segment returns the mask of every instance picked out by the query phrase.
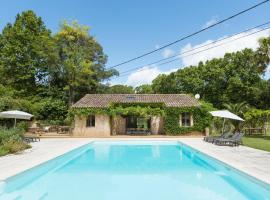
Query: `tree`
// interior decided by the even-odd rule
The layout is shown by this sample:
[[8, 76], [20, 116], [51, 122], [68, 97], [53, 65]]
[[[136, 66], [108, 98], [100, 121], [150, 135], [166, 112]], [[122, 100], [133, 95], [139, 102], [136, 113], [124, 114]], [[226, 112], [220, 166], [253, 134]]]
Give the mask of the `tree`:
[[265, 66], [269, 65], [270, 61], [270, 37], [264, 37], [266, 38], [261, 38], [259, 41], [259, 47], [256, 52], [256, 58], [258, 65], [259, 67], [260, 65], [260, 70], [263, 72], [265, 72]]
[[133, 94], [134, 92], [133, 87], [125, 85], [114, 85], [110, 87], [109, 87], [106, 92], [106, 93], [113, 94]]
[[0, 67], [0, 74], [1, 78], [0, 83], [10, 86], [26, 95], [35, 93], [37, 87], [41, 86], [46, 83], [46, 78], [48, 75], [48, 68], [54, 61], [54, 44], [51, 37], [51, 32], [45, 26], [41, 18], [36, 16], [33, 11], [26, 11], [17, 15], [15, 22], [12, 24], [8, 23], [4, 29], [0, 38]]
[[175, 78], [175, 73], [172, 73], [168, 75], [162, 74], [157, 77], [157, 78], [152, 81], [152, 88], [154, 93], [167, 94], [172, 93], [176, 93]]
[[69, 23], [65, 22], [61, 26], [59, 31], [54, 37], [56, 42], [59, 58], [57, 67], [51, 69], [51, 78], [50, 76], [51, 85], [56, 85], [59, 87], [63, 87], [64, 90], [68, 91], [69, 106], [71, 105], [77, 100], [83, 96], [87, 93], [95, 93], [103, 80], [107, 79], [113, 75], [117, 74], [117, 71], [113, 70], [105, 70], [105, 64], [107, 60], [107, 56], [103, 52], [101, 45], [88, 33], [89, 29], [88, 27], [80, 25], [76, 22]]
[[223, 108], [224, 103], [231, 103], [236, 104], [245, 101], [250, 105], [260, 108], [265, 108], [270, 107], [263, 98], [269, 99], [269, 88], [268, 83], [263, 80], [262, 77], [269, 64], [269, 38], [260, 39], [260, 47], [255, 51], [251, 49], [244, 49], [244, 50], [232, 53], [226, 53], [223, 58], [216, 59], [216, 58], [205, 62], [201, 62], [196, 66], [190, 66], [179, 70], [168, 75], [161, 75], [152, 81], [152, 87], [155, 93], [189, 93], [194, 94], [199, 93], [202, 99], [211, 103], [218, 108]]
[[138, 94], [153, 94], [153, 90], [151, 85], [147, 84], [142, 84], [144, 85], [141, 85], [135, 88], [135, 92]]
[[[248, 109], [249, 108], [247, 103], [245, 102], [240, 102], [242, 103], [232, 104], [224, 104], [224, 107], [231, 112], [237, 115], [242, 118], [244, 118], [244, 114]], [[244, 124], [240, 121], [236, 120], [229, 120], [229, 122], [233, 127], [235, 132], [236, 131], [240, 131], [243, 125]]]
[[258, 85], [258, 89], [260, 94], [259, 95], [257, 103], [257, 106], [256, 107], [260, 109], [270, 109], [270, 80], [262, 80]]

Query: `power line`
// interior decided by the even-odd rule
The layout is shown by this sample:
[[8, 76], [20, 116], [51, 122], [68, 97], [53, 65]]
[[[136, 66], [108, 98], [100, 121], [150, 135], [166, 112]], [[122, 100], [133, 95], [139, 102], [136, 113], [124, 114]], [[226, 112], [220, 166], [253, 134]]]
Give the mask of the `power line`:
[[[270, 21], [267, 22], [262, 24], [261, 24], [251, 28], [247, 29], [244, 31], [243, 31], [236, 33], [224, 38], [221, 38], [217, 40], [210, 43], [204, 44], [206, 45], [201, 45], [197, 47], [180, 53], [173, 56], [171, 56], [167, 58], [161, 59], [157, 61], [155, 61], [151, 63], [146, 64], [139, 67], [132, 68], [128, 70], [119, 73], [122, 74], [128, 72], [133, 71], [137, 69], [142, 68], [146, 66], [150, 66], [172, 58], [178, 57], [182, 55], [187, 53], [192, 52], [195, 50], [201, 49], [202, 48], [219, 42], [241, 34], [247, 32], [251, 31], [251, 30], [259, 28], [268, 24], [270, 24]], [[170, 63], [170, 62], [171, 61], [167, 62]], [[161, 63], [160, 65], [162, 65]]]
[[270, 0], [267, 0], [263, 1], [250, 7], [235, 14], [222, 20], [215, 23], [209, 26], [199, 30], [195, 32], [181, 38], [177, 40], [162, 46], [156, 49], [143, 54], [131, 59], [125, 61], [110, 67], [108, 69], [116, 68], [117, 67], [128, 63], [146, 56], [163, 49], [179, 42], [196, 35], [202, 32], [214, 27], [227, 21], [238, 16], [247, 12], [270, 1]]
[[[228, 42], [221, 43], [221, 44], [210, 47], [206, 49], [204, 49], [200, 51], [198, 51], [194, 53], [186, 55], [187, 56], [183, 56], [180, 58], [182, 58], [194, 55], [202, 52], [207, 51], [214, 48], [230, 43], [235, 41], [249, 36], [263, 31], [269, 29], [270, 29], [270, 27], [268, 27], [257, 31], [243, 36], [235, 39]], [[162, 63], [157, 65], [158, 66], [166, 64], [173, 62], [177, 60], [179, 60], [179, 58], [175, 59], [173, 59], [173, 60]], [[130, 74], [123, 74], [125, 75], [121, 75], [117, 77], [111, 79], [115, 79], [118, 78], [127, 76]], [[203, 46], [206, 46], [210, 45], [217, 42], [213, 42], [211, 43], [210, 43], [206, 45]], [[134, 68], [130, 71], [133, 71], [137, 69], [140, 69], [138, 68]], [[141, 67], [139, 67], [143, 69], [139, 70], [137, 71], [141, 71], [144, 69]], [[154, 67], [150, 67], [148, 68], [152, 68]], [[125, 73], [128, 72], [127, 70]], [[202, 47], [201, 45], [200, 49]], [[195, 50], [197, 49], [192, 49]], [[226, 39], [228, 39], [227, 37]]]

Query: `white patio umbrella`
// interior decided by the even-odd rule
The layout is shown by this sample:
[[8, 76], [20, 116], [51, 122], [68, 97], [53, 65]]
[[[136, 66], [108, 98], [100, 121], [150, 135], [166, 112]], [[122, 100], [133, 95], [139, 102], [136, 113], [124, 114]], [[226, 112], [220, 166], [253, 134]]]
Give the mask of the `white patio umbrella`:
[[17, 119], [21, 119], [30, 120], [33, 116], [33, 115], [22, 111], [14, 110], [10, 110], [12, 111], [8, 111], [0, 112], [0, 118], [10, 118], [14, 119], [14, 128], [16, 125], [16, 121]]
[[217, 111], [211, 111], [210, 113], [212, 116], [224, 118], [223, 123], [222, 134], [224, 131], [224, 127], [226, 118], [227, 119], [231, 119], [240, 121], [244, 121], [244, 119], [242, 119], [242, 118], [227, 110], [221, 110]]

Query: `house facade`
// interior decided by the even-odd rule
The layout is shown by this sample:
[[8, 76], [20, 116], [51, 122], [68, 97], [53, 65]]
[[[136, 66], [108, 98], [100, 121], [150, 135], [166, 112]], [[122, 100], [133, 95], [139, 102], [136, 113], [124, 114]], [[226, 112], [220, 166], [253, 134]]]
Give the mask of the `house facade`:
[[196, 131], [201, 131], [203, 128], [197, 126], [198, 120], [194, 115], [196, 110], [200, 109], [200, 103], [192, 96], [184, 94], [87, 94], [72, 106], [72, 110], [74, 111], [74, 125], [73, 136], [80, 137], [108, 137], [116, 135], [152, 135], [173, 134]]

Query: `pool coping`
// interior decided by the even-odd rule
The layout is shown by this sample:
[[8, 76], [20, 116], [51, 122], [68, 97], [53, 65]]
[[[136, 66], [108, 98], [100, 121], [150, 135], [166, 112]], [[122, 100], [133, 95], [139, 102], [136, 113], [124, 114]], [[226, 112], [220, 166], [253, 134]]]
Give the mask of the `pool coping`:
[[[115, 141], [120, 142], [131, 141], [135, 141], [140, 142], [145, 141], [152, 142], [150, 141], [171, 142], [178, 142], [187, 146], [205, 155], [222, 163], [243, 174], [251, 177], [251, 178], [263, 183], [263, 184], [270, 185], [270, 179], [267, 177], [260, 175], [260, 174], [250, 170], [237, 166], [237, 163], [225, 161], [227, 160], [225, 159], [216, 155], [212, 153], [210, 153], [201, 148], [195, 147], [188, 142], [188, 140], [194, 140], [192, 137], [187, 140], [180, 138], [120, 138], [109, 139], [107, 138], [89, 138], [87, 139], [82, 140], [81, 144], [74, 145], [73, 147], [65, 149], [57, 154], [51, 155], [52, 156], [47, 156], [47, 158], [43, 159], [38, 162], [33, 163], [30, 167], [26, 168], [21, 168], [21, 170], [14, 170], [13, 173], [9, 173], [5, 175], [1, 174], [0, 175], [0, 182], [4, 182], [11, 178], [15, 176], [47, 162], [63, 155], [71, 151], [81, 147], [92, 142], [106, 141], [110, 142]], [[265, 153], [264, 151], [254, 149], [254, 151], [262, 152]], [[21, 156], [25, 156], [23, 155], [28, 153], [26, 152], [21, 155]], [[0, 171], [6, 170], [4, 169], [0, 169]], [[244, 148], [248, 148], [250, 147], [246, 147]], [[52, 139], [47, 139], [50, 140]], [[1, 157], [0, 160], [1, 162]]]
[[183, 141], [178, 141], [180, 145], [181, 144], [182, 144], [193, 150], [195, 152], [199, 154], [203, 155], [209, 159], [213, 160], [218, 163], [222, 165], [224, 165], [224, 167], [229, 168], [242, 176], [243, 176], [251, 181], [261, 185], [269, 190], [270, 190], [270, 184], [262, 180], [257, 178], [254, 176], [249, 174], [242, 170], [240, 170], [233, 166], [221, 160], [199, 150], [198, 150], [191, 146], [182, 142]]
[[[23, 168], [19, 169], [12, 170], [6, 174], [1, 173], [1, 171], [5, 171], [9, 169], [4, 170], [0, 168], [0, 183], [2, 182], [6, 182], [7, 180], [12, 178], [18, 175], [28, 171], [32, 169], [33, 168], [40, 166], [52, 160], [62, 156], [85, 145], [90, 143], [94, 141], [93, 140], [89, 140], [89, 137], [86, 141], [86, 139], [82, 140], [83, 142], [75, 145], [71, 147], [58, 152], [59, 153], [52, 154], [48, 156], [45, 156], [45, 158], [35, 161], [33, 163], [26, 167], [21, 167]], [[2, 157], [3, 158], [18, 157], [31, 154], [31, 152], [35, 151], [34, 147], [30, 148], [32, 149], [28, 149], [19, 154], [12, 154]], [[0, 159], [1, 161], [1, 157]]]
[[[222, 156], [220, 157], [219, 157], [213, 153], [208, 152], [201, 148], [196, 147], [187, 142], [188, 141], [179, 140], [180, 143], [184, 144], [193, 149], [211, 158], [216, 160], [233, 169], [244, 175], [248, 176], [258, 182], [264, 184], [268, 187], [270, 186], [270, 178], [259, 174], [254, 171], [238, 166], [235, 162], [231, 161], [231, 162], [226, 161]], [[244, 148], [251, 149], [252, 149], [255, 151], [261, 152], [264, 153], [269, 153], [270, 156], [270, 153], [265, 151], [252, 148], [244, 146]], [[209, 143], [212, 145], [215, 145], [213, 144]], [[236, 147], [231, 147], [234, 148]]]

